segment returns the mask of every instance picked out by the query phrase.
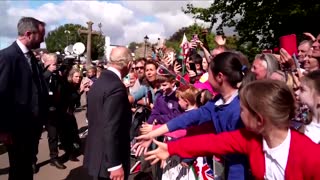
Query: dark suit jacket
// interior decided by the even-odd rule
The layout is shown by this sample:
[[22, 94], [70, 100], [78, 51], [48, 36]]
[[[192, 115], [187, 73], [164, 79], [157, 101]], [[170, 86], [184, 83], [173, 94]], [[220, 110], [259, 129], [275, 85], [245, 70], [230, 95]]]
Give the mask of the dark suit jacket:
[[[34, 93], [32, 89], [32, 85], [33, 75], [29, 65], [25, 56], [15, 41], [12, 45], [0, 51], [0, 132], [19, 132], [23, 130], [26, 130], [33, 125], [32, 102], [32, 93]], [[44, 113], [47, 109], [46, 104], [47, 92], [42, 75], [40, 73], [39, 78], [41, 82], [39, 82], [43, 90], [42, 92], [39, 92], [39, 106], [41, 109], [40, 111]], [[39, 66], [36, 67], [40, 70], [37, 72], [41, 72], [41, 70]]]
[[111, 71], [107, 70], [102, 72], [101, 76], [98, 79], [92, 86], [88, 94], [88, 107], [87, 111], [88, 115], [88, 124], [89, 126], [85, 152], [84, 166], [87, 167], [90, 175], [96, 177], [102, 177], [109, 178], [110, 174], [106, 169], [122, 164], [127, 177], [128, 176], [130, 165], [130, 135], [129, 135], [132, 117], [130, 103], [129, 103], [126, 89], [124, 85], [117, 75]]

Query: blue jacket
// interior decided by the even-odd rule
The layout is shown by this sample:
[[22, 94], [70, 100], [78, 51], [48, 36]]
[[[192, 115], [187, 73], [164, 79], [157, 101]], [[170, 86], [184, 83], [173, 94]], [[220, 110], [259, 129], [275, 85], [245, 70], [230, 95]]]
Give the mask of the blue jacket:
[[[218, 94], [215, 99], [208, 102], [203, 106], [198, 109], [187, 112], [169, 121], [167, 124], [170, 132], [180, 129], [185, 129], [191, 126], [199, 125], [205, 122], [212, 121], [217, 134], [223, 132], [228, 131], [232, 131], [244, 127], [244, 126], [240, 117], [240, 102], [238, 94], [229, 104], [217, 106], [214, 104], [222, 97]], [[247, 161], [247, 157], [242, 155], [229, 155], [224, 157], [226, 161], [226, 173], [227, 179], [232, 180], [243, 180], [248, 179], [248, 172], [249, 166]]]

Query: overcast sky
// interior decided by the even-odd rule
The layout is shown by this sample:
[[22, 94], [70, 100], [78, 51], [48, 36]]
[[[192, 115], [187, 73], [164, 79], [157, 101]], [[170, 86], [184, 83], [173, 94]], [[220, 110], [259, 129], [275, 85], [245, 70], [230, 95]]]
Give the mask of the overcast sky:
[[[16, 39], [17, 33], [16, 26], [19, 19], [23, 16], [32, 16], [47, 23], [47, 32], [56, 28], [61, 25], [68, 23], [80, 24], [86, 27], [86, 23], [89, 19], [94, 22], [93, 29], [99, 30], [98, 23], [101, 22], [104, 35], [110, 36], [112, 44], [126, 45], [132, 41], [141, 42], [144, 36], [148, 35], [151, 41], [155, 42], [158, 37], [168, 37], [180, 28], [193, 24], [195, 21], [190, 15], [186, 15], [180, 10], [189, 2], [202, 7], [208, 7], [213, 2], [208, 0], [186, 1], [162, 1], [158, 0], [148, 1], [94, 1], [96, 0], [86, 1], [57, 0], [53, 1], [25, 0], [21, 1], [15, 0], [14, 1], [0, 0], [0, 49], [9, 45]], [[46, 47], [43, 42], [42, 47]], [[196, 21], [200, 24], [202, 22]]]

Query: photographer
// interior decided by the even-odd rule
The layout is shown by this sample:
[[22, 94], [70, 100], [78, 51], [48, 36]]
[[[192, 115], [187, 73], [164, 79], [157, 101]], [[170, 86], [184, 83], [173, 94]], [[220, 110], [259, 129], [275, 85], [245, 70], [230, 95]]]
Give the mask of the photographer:
[[63, 99], [61, 96], [62, 93], [61, 90], [63, 87], [63, 83], [62, 76], [60, 76], [59, 69], [57, 69], [57, 59], [58, 59], [56, 54], [50, 53], [52, 54], [47, 54], [43, 56], [44, 70], [43, 74], [48, 87], [49, 99], [48, 104], [49, 102], [49, 112], [47, 120], [46, 128], [48, 133], [48, 140], [50, 155], [51, 161], [50, 159], [50, 164], [60, 169], [64, 169], [67, 167], [60, 162], [59, 163], [58, 156], [58, 138], [61, 132], [61, 120], [63, 116], [62, 103], [63, 105]]

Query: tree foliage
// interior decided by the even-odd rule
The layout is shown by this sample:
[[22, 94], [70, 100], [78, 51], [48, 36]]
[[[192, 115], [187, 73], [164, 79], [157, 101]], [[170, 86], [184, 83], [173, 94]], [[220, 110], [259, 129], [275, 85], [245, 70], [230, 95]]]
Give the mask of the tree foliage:
[[[193, 6], [193, 4], [189, 4], [181, 10], [188, 14], [192, 14], [194, 18], [202, 20], [210, 23], [209, 32], [212, 30], [214, 25], [218, 22], [217, 30], [216, 28], [217, 33], [223, 33], [223, 28], [228, 27], [234, 27], [239, 36], [239, 45], [249, 43], [251, 47], [262, 48], [271, 48], [278, 45], [278, 39], [280, 36], [293, 33], [301, 36], [303, 32], [319, 33], [319, 26], [315, 24], [320, 18], [320, 0], [314, 0], [305, 1], [295, 0], [219, 0], [215, 0], [208, 8], [201, 8]], [[218, 23], [219, 17], [222, 21]]]
[[[46, 45], [47, 48], [49, 52], [64, 52], [64, 49], [66, 46], [75, 44], [77, 42], [81, 42], [85, 44], [86, 47], [87, 41], [87, 35], [85, 34], [80, 35], [78, 32], [79, 29], [82, 29], [87, 30], [87, 28], [77, 24], [65, 24], [52, 31], [49, 32], [47, 38], [45, 39]], [[100, 58], [104, 56], [104, 37], [99, 35], [96, 35], [92, 36], [92, 44], [91, 55], [92, 59], [96, 59]]]
[[[173, 34], [171, 36], [166, 43], [166, 46], [171, 47], [178, 51], [180, 49], [180, 45], [183, 38], [184, 33], [185, 34], [188, 40], [191, 41], [194, 34], [198, 34], [199, 37], [202, 42], [206, 41], [204, 39], [206, 38], [208, 46], [208, 49], [209, 51], [215, 48], [216, 46], [214, 39], [215, 35], [212, 33], [205, 33], [208, 35], [204, 36], [204, 30], [208, 29], [197, 24], [193, 24], [193, 25], [187, 27], [183, 27], [178, 30]], [[234, 36], [225, 37], [227, 38], [227, 47], [231, 49], [236, 49], [237, 47], [237, 38]]]

